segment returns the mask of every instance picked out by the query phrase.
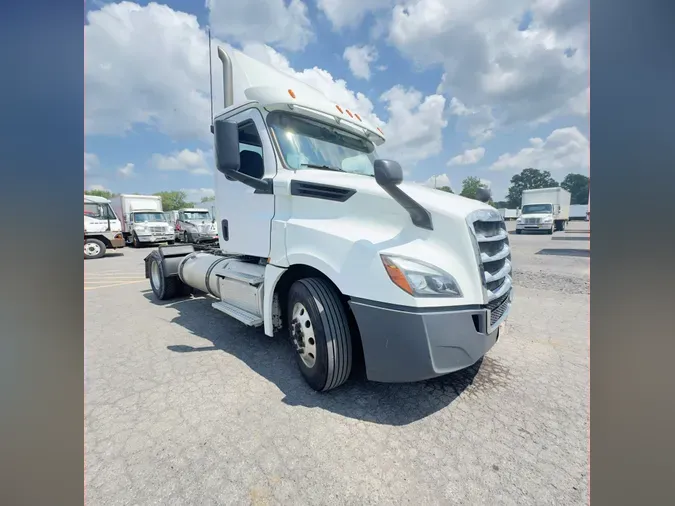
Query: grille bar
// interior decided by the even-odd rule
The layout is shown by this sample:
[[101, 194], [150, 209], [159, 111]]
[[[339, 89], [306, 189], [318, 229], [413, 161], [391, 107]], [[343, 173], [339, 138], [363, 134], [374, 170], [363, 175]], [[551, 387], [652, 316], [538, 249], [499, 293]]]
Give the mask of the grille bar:
[[510, 246], [506, 226], [502, 217], [496, 210], [480, 210], [469, 216], [467, 220], [475, 239], [477, 258], [482, 279], [486, 303], [492, 303], [503, 296], [508, 300], [508, 295], [512, 288], [512, 282], [511, 275], [512, 271]]

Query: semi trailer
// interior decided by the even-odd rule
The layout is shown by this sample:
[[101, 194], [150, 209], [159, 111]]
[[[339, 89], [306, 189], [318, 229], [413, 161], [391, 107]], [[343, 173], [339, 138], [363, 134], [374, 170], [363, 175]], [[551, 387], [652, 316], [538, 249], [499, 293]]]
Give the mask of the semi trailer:
[[159, 247], [145, 258], [145, 275], [156, 298], [164, 300], [200, 293], [212, 298], [213, 308], [251, 327], [262, 327], [266, 336], [286, 334], [295, 351], [297, 365], [306, 382], [317, 391], [329, 391], [347, 381], [358, 354], [369, 380], [381, 382], [413, 382], [451, 373], [472, 366], [491, 349], [503, 333], [512, 304], [511, 251], [503, 217], [487, 203], [490, 192], [482, 190], [478, 201], [404, 182], [399, 163], [378, 157], [377, 148], [385, 142], [384, 132], [358, 113], [324, 96], [321, 92], [238, 51], [217, 49], [223, 68], [224, 108], [212, 121], [216, 166], [215, 185], [219, 247], [197, 252], [192, 244]]
[[124, 248], [124, 244], [120, 221], [110, 205], [111, 201], [103, 197], [90, 195], [84, 195], [84, 259], [94, 259], [103, 257], [108, 249]]

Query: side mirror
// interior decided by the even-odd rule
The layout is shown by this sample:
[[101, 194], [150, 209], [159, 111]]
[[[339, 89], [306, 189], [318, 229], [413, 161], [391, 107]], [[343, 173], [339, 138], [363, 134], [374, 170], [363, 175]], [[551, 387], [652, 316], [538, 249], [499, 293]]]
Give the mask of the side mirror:
[[217, 169], [222, 173], [228, 175], [239, 170], [240, 166], [239, 139], [239, 133], [237, 124], [226, 120], [217, 120], [214, 125], [215, 156]]
[[374, 173], [377, 184], [383, 187], [397, 186], [400, 185], [403, 179], [403, 172], [399, 163], [392, 160], [379, 159], [374, 161]]
[[491, 198], [491, 193], [490, 189], [479, 187], [476, 193], [476, 199], [484, 203], [487, 203]]

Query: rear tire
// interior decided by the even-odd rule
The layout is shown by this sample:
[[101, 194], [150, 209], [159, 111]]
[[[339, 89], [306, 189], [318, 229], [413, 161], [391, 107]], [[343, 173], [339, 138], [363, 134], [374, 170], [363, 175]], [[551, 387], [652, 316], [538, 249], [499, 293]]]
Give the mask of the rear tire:
[[178, 276], [165, 277], [161, 259], [158, 254], [154, 252], [150, 261], [150, 282], [153, 293], [158, 300], [167, 300], [188, 295], [192, 292], [192, 288], [182, 282]]
[[106, 252], [106, 248], [105, 244], [101, 241], [93, 238], [89, 238], [84, 240], [84, 259], [96, 259], [100, 258], [104, 256]]
[[349, 378], [352, 367], [352, 344], [348, 318], [339, 294], [334, 287], [321, 278], [307, 278], [296, 281], [289, 290], [287, 311], [289, 332], [292, 343], [296, 346], [298, 367], [308, 384], [315, 390], [323, 392], [333, 389], [341, 385]]

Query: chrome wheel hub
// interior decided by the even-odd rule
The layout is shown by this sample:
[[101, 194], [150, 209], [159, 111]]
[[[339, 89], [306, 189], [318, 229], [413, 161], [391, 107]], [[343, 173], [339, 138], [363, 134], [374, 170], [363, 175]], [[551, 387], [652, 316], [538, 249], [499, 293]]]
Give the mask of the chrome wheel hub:
[[95, 256], [99, 254], [101, 250], [100, 246], [98, 244], [94, 243], [85, 243], [84, 246], [84, 254], [88, 256]]
[[290, 330], [293, 343], [304, 364], [309, 368], [314, 367], [316, 360], [316, 340], [312, 323], [306, 308], [303, 304], [298, 302], [293, 306], [292, 317], [290, 324]]

